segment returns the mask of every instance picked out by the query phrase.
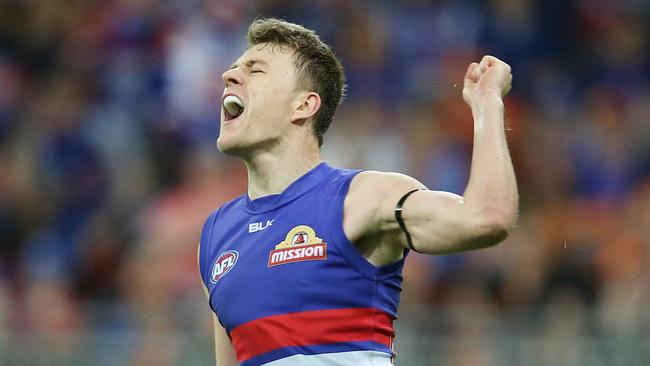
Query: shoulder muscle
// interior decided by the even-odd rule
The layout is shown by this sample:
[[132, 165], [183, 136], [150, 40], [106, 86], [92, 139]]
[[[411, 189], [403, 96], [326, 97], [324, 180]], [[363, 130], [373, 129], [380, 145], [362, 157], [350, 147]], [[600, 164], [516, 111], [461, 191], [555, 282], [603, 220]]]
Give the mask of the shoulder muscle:
[[344, 226], [349, 238], [353, 241], [360, 238], [383, 230], [395, 220], [393, 216], [395, 205], [404, 194], [413, 189], [427, 189], [421, 182], [405, 174], [373, 171], [365, 171], [357, 175], [351, 183], [349, 191], [345, 201], [344, 216]]

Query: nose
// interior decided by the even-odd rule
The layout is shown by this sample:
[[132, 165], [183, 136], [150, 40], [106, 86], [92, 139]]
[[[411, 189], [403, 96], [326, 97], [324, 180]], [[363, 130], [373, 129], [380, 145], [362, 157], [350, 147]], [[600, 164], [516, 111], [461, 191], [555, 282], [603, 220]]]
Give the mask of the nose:
[[222, 74], [222, 78], [224, 81], [226, 87], [232, 86], [235, 85], [241, 85], [243, 82], [242, 75], [241, 77], [241, 72], [237, 68], [233, 68], [226, 71]]

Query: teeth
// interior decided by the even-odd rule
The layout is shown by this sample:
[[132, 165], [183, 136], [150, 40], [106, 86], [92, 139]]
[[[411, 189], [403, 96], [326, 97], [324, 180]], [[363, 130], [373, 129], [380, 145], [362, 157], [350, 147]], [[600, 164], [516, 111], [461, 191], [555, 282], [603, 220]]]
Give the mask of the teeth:
[[233, 117], [238, 117], [242, 113], [244, 109], [244, 105], [242, 100], [236, 96], [232, 95], [228, 95], [223, 102], [223, 106], [227, 113]]

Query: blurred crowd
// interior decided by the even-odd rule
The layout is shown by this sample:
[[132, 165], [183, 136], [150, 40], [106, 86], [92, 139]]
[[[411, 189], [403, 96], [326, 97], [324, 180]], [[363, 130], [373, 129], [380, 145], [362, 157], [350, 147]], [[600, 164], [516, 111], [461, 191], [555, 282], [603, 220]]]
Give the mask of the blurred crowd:
[[[468, 177], [473, 129], [470, 111], [461, 99], [462, 79], [466, 66], [487, 53], [507, 61], [513, 68], [513, 90], [506, 99], [508, 134], [522, 202], [518, 227], [502, 245], [473, 253], [435, 257], [411, 255], [406, 263], [402, 313], [405, 334], [427, 334], [459, 341], [448, 346], [440, 365], [502, 364], [489, 348], [462, 343], [468, 339], [495, 336], [489, 321], [511, 324], [502, 334], [537, 336], [550, 341], [538, 350], [544, 364], [588, 364], [576, 340], [613, 337], [650, 342], [650, 102], [650, 6], [635, 0], [564, 1], [496, 0], [425, 1], [151, 0], [0, 0], [0, 364], [11, 364], [10, 353], [78, 355], [77, 340], [99, 335], [92, 352], [108, 364], [176, 364], [194, 350], [176, 337], [199, 331], [204, 350], [209, 349], [211, 322], [198, 277], [195, 257], [200, 229], [209, 213], [228, 200], [245, 192], [246, 172], [240, 162], [216, 153], [223, 71], [244, 51], [247, 25], [257, 16], [277, 16], [315, 29], [343, 61], [348, 81], [348, 94], [325, 140], [323, 157], [334, 166], [404, 172], [418, 178], [431, 189], [462, 193]], [[452, 311], [442, 322], [409, 322], [437, 312]], [[633, 347], [628, 352], [650, 355], [650, 348]], [[36, 343], [21, 343], [24, 338], [38, 339]]]

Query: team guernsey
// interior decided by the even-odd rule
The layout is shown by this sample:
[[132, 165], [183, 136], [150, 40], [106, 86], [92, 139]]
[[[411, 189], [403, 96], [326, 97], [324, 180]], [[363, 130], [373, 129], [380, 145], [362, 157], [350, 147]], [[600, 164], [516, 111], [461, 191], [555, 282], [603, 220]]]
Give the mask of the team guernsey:
[[283, 193], [250, 200], [246, 194], [222, 206], [207, 219], [202, 232], [199, 259], [202, 279], [209, 291], [209, 304], [230, 338], [238, 360], [242, 366], [325, 366], [380, 366], [392, 364], [394, 331], [393, 322], [396, 318], [402, 279], [403, 259], [383, 267], [376, 267], [363, 258], [343, 232], [343, 203], [351, 181], [358, 171], [338, 169], [322, 163], [294, 182]]

